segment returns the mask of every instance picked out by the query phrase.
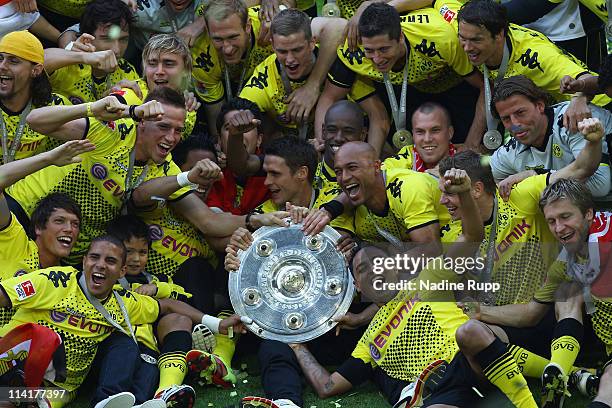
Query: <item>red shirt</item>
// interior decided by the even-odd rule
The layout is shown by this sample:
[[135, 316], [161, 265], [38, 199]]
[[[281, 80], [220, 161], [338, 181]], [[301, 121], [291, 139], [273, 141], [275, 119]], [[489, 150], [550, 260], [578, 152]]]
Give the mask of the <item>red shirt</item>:
[[267, 188], [264, 184], [265, 176], [260, 176], [256, 175], [247, 178], [246, 183], [242, 188], [243, 190], [240, 198], [238, 191], [240, 187], [237, 185], [235, 175], [228, 169], [223, 169], [223, 179], [215, 183], [212, 187], [206, 202], [209, 207], [217, 207], [226, 212], [229, 212], [235, 215], [244, 215], [250, 212], [257, 206], [265, 201], [269, 198], [269, 192]]

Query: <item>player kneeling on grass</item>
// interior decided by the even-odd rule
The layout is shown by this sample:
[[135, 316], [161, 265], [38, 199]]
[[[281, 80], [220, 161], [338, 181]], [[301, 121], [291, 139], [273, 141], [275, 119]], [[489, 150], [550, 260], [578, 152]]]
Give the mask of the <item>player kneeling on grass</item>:
[[[5, 337], [15, 328], [27, 323], [33, 323], [50, 328], [62, 338], [64, 348], [59, 351], [66, 363], [65, 378], [56, 378], [49, 383], [66, 391], [62, 398], [47, 398], [47, 405], [54, 408], [61, 407], [73, 398], [77, 389], [85, 379], [100, 343], [116, 329], [137, 342], [132, 327], [158, 322], [157, 331], [163, 353], [165, 344], [171, 341], [172, 334], [183, 329], [190, 331], [192, 323], [209, 322], [213, 319], [182, 302], [168, 298], [158, 299], [123, 289], [113, 289], [118, 279], [126, 275], [126, 248], [122, 241], [112, 236], [102, 236], [93, 240], [83, 260], [83, 273], [71, 267], [51, 267], [0, 282], [0, 307], [15, 307], [17, 311], [9, 323], [0, 329], [0, 336]], [[221, 321], [217, 320], [210, 327], [226, 335], [228, 331], [246, 332], [239, 316], [234, 315]], [[193, 393], [184, 391], [168, 401], [164, 392], [157, 395], [176, 407], [192, 407], [195, 397]], [[119, 394], [102, 405], [109, 407], [131, 407], [134, 402], [133, 395]], [[175, 345], [173, 350], [185, 350], [176, 354], [177, 363], [185, 369], [185, 351], [190, 348], [191, 338], [186, 350]], [[31, 353], [25, 360], [25, 364], [48, 364], [50, 360], [42, 361], [27, 361], [40, 357]], [[17, 350], [0, 349], [0, 355], [19, 355]], [[26, 370], [24, 382], [32, 384], [28, 380]], [[123, 359], [118, 364], [123, 365]]]

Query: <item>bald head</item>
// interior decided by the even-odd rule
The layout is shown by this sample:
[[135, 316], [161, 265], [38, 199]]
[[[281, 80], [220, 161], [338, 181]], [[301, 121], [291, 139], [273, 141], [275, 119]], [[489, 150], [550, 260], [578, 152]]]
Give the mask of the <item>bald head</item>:
[[341, 100], [334, 103], [328, 110], [325, 116], [325, 125], [331, 121], [335, 121], [337, 117], [341, 117], [343, 119], [351, 122], [352, 126], [361, 132], [364, 125], [363, 111], [362, 110], [357, 103], [346, 100]]
[[375, 161], [379, 158], [374, 148], [369, 144], [365, 142], [359, 141], [354, 141], [352, 142], [348, 142], [341, 146], [336, 155], [336, 161], [342, 160], [347, 158], [351, 158], [355, 160], [362, 160]]

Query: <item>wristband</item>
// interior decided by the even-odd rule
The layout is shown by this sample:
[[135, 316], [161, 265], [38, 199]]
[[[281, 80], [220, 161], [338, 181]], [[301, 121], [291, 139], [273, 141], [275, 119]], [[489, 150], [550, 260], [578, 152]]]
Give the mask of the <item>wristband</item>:
[[332, 200], [320, 206], [320, 208], [325, 210], [329, 213], [332, 220], [336, 218], [341, 215], [344, 211], [344, 209], [343, 205], [339, 201], [333, 200]]
[[533, 170], [539, 175], [550, 173], [550, 169], [540, 168], [534, 168]]
[[186, 171], [180, 173], [176, 175], [176, 180], [180, 187], [190, 187], [195, 188], [198, 186], [190, 181], [189, 182], [188, 176], [188, 172]]
[[135, 110], [138, 105], [130, 105], [128, 110], [129, 116], [129, 117], [135, 121], [140, 121], [140, 118], [135, 114]]
[[204, 314], [202, 318], [201, 322], [206, 326], [215, 334], [219, 334], [219, 326], [221, 321], [222, 320], [218, 318], [210, 315]]
[[250, 212], [246, 215], [245, 221], [245, 225], [248, 231], [253, 233], [256, 229], [251, 223], [251, 217], [253, 214], [254, 213]]
[[86, 104], [86, 113], [87, 117], [93, 117], [94, 115], [92, 109], [92, 103], [90, 102]]

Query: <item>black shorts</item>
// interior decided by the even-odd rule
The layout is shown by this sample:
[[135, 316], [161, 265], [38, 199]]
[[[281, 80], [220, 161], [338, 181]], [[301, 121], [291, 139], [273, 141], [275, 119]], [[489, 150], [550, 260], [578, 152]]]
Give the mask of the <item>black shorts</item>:
[[506, 332], [510, 344], [522, 347], [545, 358], [550, 358], [550, 349], [553, 338], [554, 328], [557, 322], [556, 319], [554, 307], [550, 307], [546, 314], [536, 326], [525, 328], [519, 328], [507, 326], [499, 326]]
[[484, 394], [483, 387], [479, 387], [479, 383], [478, 378], [463, 354], [459, 351], [450, 363], [438, 385], [433, 390], [429, 397], [424, 400], [423, 407], [431, 406], [437, 404], [443, 404], [461, 407], [473, 407], [479, 405], [484, 399], [473, 388], [477, 388], [481, 394]]

